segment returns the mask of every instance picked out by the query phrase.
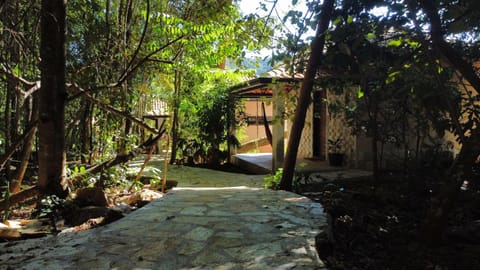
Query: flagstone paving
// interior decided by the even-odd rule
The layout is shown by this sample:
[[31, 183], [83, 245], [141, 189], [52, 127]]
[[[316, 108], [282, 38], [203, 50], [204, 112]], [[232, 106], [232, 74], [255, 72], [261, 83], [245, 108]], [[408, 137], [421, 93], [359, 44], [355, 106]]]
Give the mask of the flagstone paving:
[[[0, 244], [0, 269], [327, 269], [319, 258], [315, 247], [315, 238], [326, 226], [326, 219], [322, 206], [306, 198], [290, 192], [263, 189], [258, 187], [262, 182], [254, 176], [218, 172], [202, 169], [188, 169], [176, 167], [179, 186], [162, 197], [133, 212], [124, 218], [100, 228], [74, 233], [63, 233], [38, 239]], [[215, 182], [218, 187], [205, 187], [196, 180]], [[197, 173], [197, 180], [190, 178]]]

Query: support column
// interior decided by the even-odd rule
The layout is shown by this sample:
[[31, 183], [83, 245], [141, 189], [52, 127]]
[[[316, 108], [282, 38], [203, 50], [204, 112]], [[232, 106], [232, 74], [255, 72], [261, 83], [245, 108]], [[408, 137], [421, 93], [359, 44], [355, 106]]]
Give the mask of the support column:
[[327, 127], [326, 129], [327, 121], [327, 106], [325, 101], [326, 99], [326, 89], [318, 89], [313, 92], [313, 114], [314, 116], [312, 121], [313, 123], [312, 127], [313, 131], [312, 145], [313, 151], [313, 158], [320, 160], [326, 160], [326, 156], [327, 148], [326, 150], [327, 134]]
[[284, 117], [285, 105], [285, 100], [283, 96], [279, 91], [283, 91], [283, 85], [279, 84], [274, 87], [272, 96], [273, 112], [273, 118], [272, 125], [273, 123], [272, 132], [272, 173], [276, 172], [278, 168], [282, 168], [284, 159], [284, 137], [285, 121]]

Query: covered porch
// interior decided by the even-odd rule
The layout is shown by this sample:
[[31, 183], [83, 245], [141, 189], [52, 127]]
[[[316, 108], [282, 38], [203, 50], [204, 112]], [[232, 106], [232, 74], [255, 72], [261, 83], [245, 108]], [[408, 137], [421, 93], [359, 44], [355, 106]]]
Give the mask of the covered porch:
[[[289, 136], [292, 121], [287, 117], [295, 110], [295, 101], [304, 75], [297, 73], [292, 75], [286, 72], [284, 67], [278, 67], [267, 72], [258, 77], [248, 79], [244, 82], [232, 87], [230, 97], [232, 104], [240, 99], [244, 105], [248, 140], [241, 141], [241, 147], [229, 146], [230, 162], [255, 173], [267, 173], [274, 172], [279, 168], [283, 167], [285, 148]], [[315, 91], [308, 115], [308, 128], [304, 129], [298, 155], [299, 160], [308, 160], [313, 167], [325, 169], [329, 169], [326, 162], [327, 146], [327, 111], [325, 102], [321, 102], [325, 99], [325, 91]], [[238, 137], [240, 131], [230, 127], [229, 134]], [[239, 117], [237, 111], [232, 110], [230, 117]], [[253, 128], [257, 130], [255, 135], [248, 134], [248, 130]]]

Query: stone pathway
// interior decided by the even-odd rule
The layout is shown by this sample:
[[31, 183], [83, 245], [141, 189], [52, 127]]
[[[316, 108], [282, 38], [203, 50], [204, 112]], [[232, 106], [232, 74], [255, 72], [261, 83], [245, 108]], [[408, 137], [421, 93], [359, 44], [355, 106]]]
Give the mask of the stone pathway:
[[326, 219], [321, 205], [306, 198], [289, 192], [268, 190], [247, 186], [251, 181], [256, 182], [249, 176], [197, 169], [178, 168], [186, 175], [198, 173], [198, 179], [207, 178], [212, 180], [217, 179], [217, 183], [235, 183], [238, 187], [181, 187], [183, 180], [178, 178], [180, 187], [169, 192], [160, 199], [152, 202], [122, 219], [100, 228], [74, 233], [62, 233], [58, 235], [25, 241], [0, 244], [0, 269], [253, 269], [326, 269], [315, 250], [315, 237], [326, 227]]

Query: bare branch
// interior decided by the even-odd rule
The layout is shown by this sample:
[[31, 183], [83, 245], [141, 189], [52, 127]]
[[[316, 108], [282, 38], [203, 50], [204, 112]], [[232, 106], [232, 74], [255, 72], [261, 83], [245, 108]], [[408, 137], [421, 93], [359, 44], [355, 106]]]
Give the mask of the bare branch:
[[151, 127], [145, 123], [141, 120], [127, 113], [120, 110], [93, 97], [88, 93], [86, 92], [76, 84], [67, 84], [67, 88], [72, 88], [81, 93], [86, 98], [97, 105], [104, 110], [128, 119], [143, 128], [157, 135], [160, 131], [156, 129]]
[[138, 147], [132, 150], [126, 155], [118, 155], [111, 159], [96, 165], [90, 168], [83, 173], [69, 180], [73, 184], [74, 184], [81, 180], [87, 175], [95, 174], [105, 170], [116, 165], [124, 163], [132, 159], [140, 153], [147, 149], [151, 148], [152, 146], [156, 145], [157, 141], [162, 137], [165, 132], [164, 124], [163, 122], [161, 126], [157, 136], [149, 139], [142, 144]]
[[5, 164], [10, 157], [16, 152], [18, 148], [24, 141], [29, 135], [30, 133], [34, 132], [37, 125], [38, 121], [34, 121], [27, 130], [25, 130], [24, 134], [17, 138], [15, 142], [11, 145], [9, 149], [7, 149], [5, 153], [0, 157], [0, 170], [2, 170]]
[[[79, 91], [79, 92], [67, 98], [67, 102], [71, 101], [87, 93], [90, 93], [105, 89], [120, 87], [128, 77], [129, 77], [141, 66], [146, 62], [153, 56], [168, 47], [175, 43], [184, 38], [184, 35], [182, 35], [170, 41], [159, 48], [148, 54], [129, 70], [116, 82], [91, 88], [91, 89]], [[176, 59], [177, 55], [173, 58]]]
[[2, 64], [0, 66], [0, 72], [1, 72], [5, 74], [9, 77], [17, 81], [18, 81], [27, 86], [36, 86], [38, 82], [37, 81], [33, 82], [23, 78], [17, 75], [10, 69], [9, 69]]
[[126, 74], [130, 68], [133, 64], [134, 61], [137, 57], [146, 35], [147, 30], [149, 22], [150, 6], [150, 2], [151, 1], [147, 0], [147, 8], [145, 22], [144, 27], [142, 31], [141, 37], [136, 49], [130, 61], [127, 65], [124, 71], [120, 77], [121, 78], [123, 78]]

